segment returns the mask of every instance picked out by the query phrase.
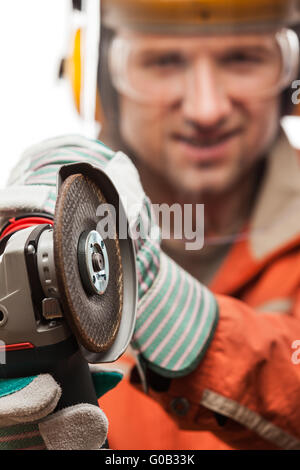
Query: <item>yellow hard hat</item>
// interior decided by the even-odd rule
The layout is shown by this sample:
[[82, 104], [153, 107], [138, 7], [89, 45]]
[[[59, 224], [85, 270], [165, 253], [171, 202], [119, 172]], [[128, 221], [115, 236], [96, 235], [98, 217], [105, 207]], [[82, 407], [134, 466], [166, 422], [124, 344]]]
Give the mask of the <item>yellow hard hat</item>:
[[184, 31], [193, 29], [204, 32], [212, 27], [223, 28], [236, 26], [243, 28], [251, 25], [258, 27], [292, 25], [300, 22], [300, 0], [295, 0], [102, 0], [102, 22], [109, 27], [117, 28], [123, 25], [135, 29], [149, 30], [162, 29], [168, 32], [175, 26], [178, 33], [178, 25]]

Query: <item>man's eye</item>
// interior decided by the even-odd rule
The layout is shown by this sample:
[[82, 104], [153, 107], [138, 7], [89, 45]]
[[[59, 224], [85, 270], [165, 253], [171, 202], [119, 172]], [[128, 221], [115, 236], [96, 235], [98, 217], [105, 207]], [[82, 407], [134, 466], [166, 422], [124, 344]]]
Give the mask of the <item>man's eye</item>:
[[185, 62], [185, 61], [180, 55], [176, 54], [166, 54], [160, 56], [149, 58], [145, 63], [146, 66], [151, 67], [167, 68], [176, 67], [180, 67], [184, 66]]
[[258, 65], [264, 62], [264, 60], [262, 56], [256, 54], [252, 54], [243, 52], [238, 52], [231, 54], [222, 58], [221, 62], [228, 65]]

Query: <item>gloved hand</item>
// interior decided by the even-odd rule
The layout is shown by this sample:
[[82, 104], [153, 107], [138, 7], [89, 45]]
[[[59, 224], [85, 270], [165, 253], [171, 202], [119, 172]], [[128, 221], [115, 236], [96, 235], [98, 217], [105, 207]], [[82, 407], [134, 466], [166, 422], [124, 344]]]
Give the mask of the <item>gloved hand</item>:
[[121, 152], [114, 153], [100, 142], [74, 136], [68, 136], [44, 142], [30, 149], [24, 155], [21, 162], [12, 174], [9, 182], [12, 186], [0, 193], [0, 216], [11, 215], [14, 208], [18, 212], [27, 210], [53, 213], [56, 199], [56, 177], [60, 166], [67, 163], [88, 162], [98, 166], [110, 176], [121, 196], [133, 233], [138, 231], [136, 227], [142, 227], [135, 241], [139, 288], [139, 298], [136, 327], [132, 343], [149, 367], [165, 377], [176, 377], [183, 376], [195, 369], [203, 356], [212, 338], [218, 319], [218, 307], [214, 296], [208, 289], [189, 275], [160, 250], [160, 235], [149, 200], [145, 195], [136, 169], [128, 157]]
[[[101, 448], [107, 436], [108, 422], [106, 416], [99, 407], [89, 404], [79, 404], [54, 412], [61, 395], [61, 388], [49, 374], [42, 374], [38, 376], [15, 379], [0, 379], [0, 450], [32, 449], [66, 450], [96, 450]], [[122, 379], [122, 374], [117, 371], [112, 372], [99, 370], [94, 368], [92, 374], [97, 397], [98, 398], [115, 386]]]

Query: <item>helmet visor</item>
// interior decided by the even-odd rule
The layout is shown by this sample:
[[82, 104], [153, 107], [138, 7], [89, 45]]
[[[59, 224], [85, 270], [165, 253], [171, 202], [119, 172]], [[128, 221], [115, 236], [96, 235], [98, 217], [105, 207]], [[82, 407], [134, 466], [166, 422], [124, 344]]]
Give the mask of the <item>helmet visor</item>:
[[109, 52], [109, 66], [112, 82], [117, 91], [140, 102], [158, 104], [171, 104], [182, 99], [186, 90], [198, 86], [201, 81], [212, 79], [218, 92], [225, 92], [234, 99], [263, 99], [277, 95], [297, 77], [299, 62], [299, 43], [296, 32], [284, 28], [273, 32], [226, 34], [216, 36], [202, 35], [183, 35], [179, 37], [175, 35], [160, 35], [123, 32], [116, 35], [111, 44]]

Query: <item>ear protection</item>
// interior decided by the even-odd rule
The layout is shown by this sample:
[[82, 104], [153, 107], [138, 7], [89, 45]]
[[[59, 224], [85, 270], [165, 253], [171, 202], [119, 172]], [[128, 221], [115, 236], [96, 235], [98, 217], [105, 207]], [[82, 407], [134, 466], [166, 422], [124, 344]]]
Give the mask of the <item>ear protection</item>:
[[63, 74], [69, 81], [71, 85], [73, 94], [74, 103], [79, 114], [80, 113], [81, 107], [81, 100], [82, 76], [82, 61], [81, 52], [82, 30], [78, 28], [75, 32], [73, 39], [73, 43], [71, 49], [71, 53], [69, 57], [64, 60], [64, 66]]
[[66, 57], [62, 59], [59, 76], [68, 80], [71, 85], [74, 103], [77, 111], [85, 122], [94, 123], [96, 120], [101, 122], [102, 116], [100, 97], [98, 92], [97, 79], [99, 46], [100, 30], [100, 0], [73, 0], [71, 15], [70, 39], [69, 52]]

